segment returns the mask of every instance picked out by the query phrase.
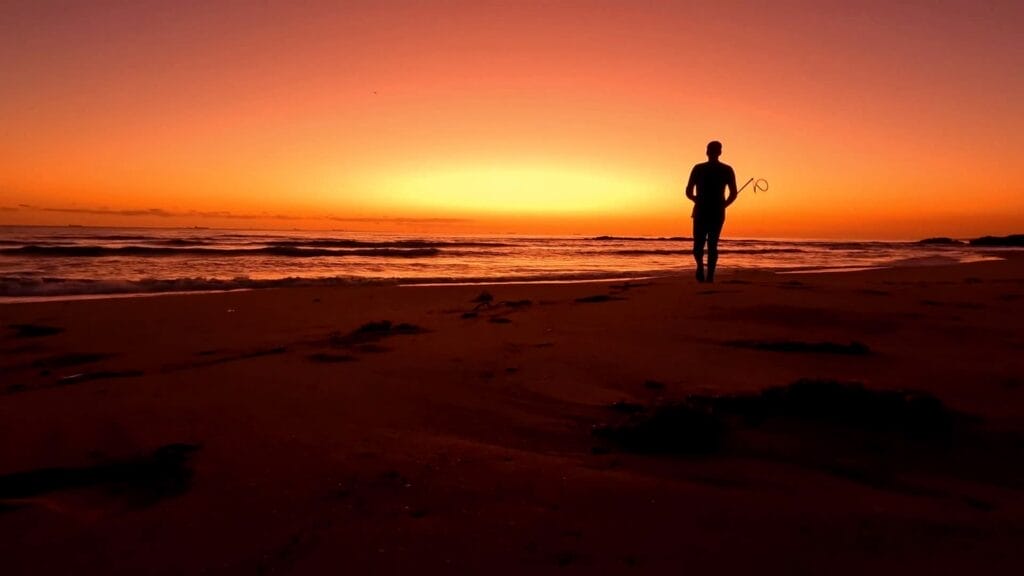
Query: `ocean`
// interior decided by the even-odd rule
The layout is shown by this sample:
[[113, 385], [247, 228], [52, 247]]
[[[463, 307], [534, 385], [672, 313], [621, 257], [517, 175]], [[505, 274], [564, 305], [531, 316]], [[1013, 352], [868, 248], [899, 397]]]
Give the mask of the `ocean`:
[[[689, 275], [693, 268], [690, 237], [539, 236], [504, 235], [474, 236], [413, 235], [332, 231], [290, 231], [0, 226], [0, 302], [102, 295], [225, 290], [283, 286], [364, 283], [428, 283], [530, 281], [568, 281]], [[893, 266], [932, 265], [992, 259], [993, 249], [979, 249], [963, 244], [925, 244], [914, 242], [801, 240], [725, 238], [720, 245], [720, 270], [764, 269], [788, 272], [833, 271]]]

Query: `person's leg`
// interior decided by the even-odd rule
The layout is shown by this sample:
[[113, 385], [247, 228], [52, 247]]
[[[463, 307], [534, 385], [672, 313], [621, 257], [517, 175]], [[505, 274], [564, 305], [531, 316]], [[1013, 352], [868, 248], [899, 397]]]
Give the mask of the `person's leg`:
[[708, 282], [713, 282], [718, 258], [718, 244], [720, 236], [724, 223], [724, 218], [713, 223], [709, 223], [707, 229], [708, 257], [707, 276], [706, 278]]
[[695, 217], [693, 220], [693, 256], [696, 263], [696, 279], [702, 283], [705, 279], [703, 259], [704, 251], [704, 245], [707, 239], [707, 231], [701, 219]]

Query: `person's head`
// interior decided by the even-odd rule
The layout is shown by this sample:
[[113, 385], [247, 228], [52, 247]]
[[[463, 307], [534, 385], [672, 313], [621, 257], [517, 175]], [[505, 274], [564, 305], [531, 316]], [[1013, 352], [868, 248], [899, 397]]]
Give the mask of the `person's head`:
[[707, 146], [707, 155], [710, 159], [714, 160], [718, 158], [721, 154], [722, 150], [722, 144], [718, 141], [710, 141]]

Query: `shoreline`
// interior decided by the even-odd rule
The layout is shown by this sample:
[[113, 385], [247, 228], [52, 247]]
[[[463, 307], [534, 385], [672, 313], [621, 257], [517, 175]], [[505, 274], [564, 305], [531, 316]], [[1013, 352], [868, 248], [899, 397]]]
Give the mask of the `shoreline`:
[[[684, 271], [660, 273], [643, 272], [636, 275], [604, 275], [581, 278], [566, 277], [488, 278], [447, 279], [429, 278], [420, 279], [414, 278], [371, 278], [313, 277], [309, 278], [293, 277], [247, 280], [255, 285], [221, 289], [209, 289], [96, 293], [82, 293], [30, 296], [0, 296], [0, 305], [42, 302], [139, 298], [180, 295], [195, 295], [278, 289], [359, 286], [494, 286], [517, 285], [574, 284], [625, 282], [658, 279], [689, 279], [693, 271], [688, 268]], [[731, 275], [756, 274], [799, 275], [838, 274], [874, 270], [959, 266], [1010, 259], [1016, 254], [1024, 254], [1024, 250], [1008, 250], [989, 254], [975, 259], [952, 262], [931, 262], [927, 263], [897, 262], [891, 264], [857, 266], [768, 268], [723, 268], [721, 279]], [[193, 281], [198, 279], [186, 278], [159, 282]], [[208, 282], [221, 280], [198, 280]]]
[[[691, 243], [682, 237], [635, 237], [595, 236], [505, 238], [500, 236], [459, 238], [424, 235], [369, 235], [333, 238], [304, 232], [278, 237], [255, 231], [246, 235], [217, 230], [206, 234], [111, 230], [92, 234], [62, 235], [62, 231], [11, 233], [0, 241], [0, 304], [113, 296], [128, 297], [161, 293], [202, 292], [299, 286], [366, 284], [486, 284], [614, 281], [614, 279], [692, 275]], [[722, 273], [767, 270], [779, 273], [832, 273], [875, 267], [938, 265], [995, 257], [1021, 249], [976, 247], [933, 242], [787, 240], [730, 238], [722, 247]]]

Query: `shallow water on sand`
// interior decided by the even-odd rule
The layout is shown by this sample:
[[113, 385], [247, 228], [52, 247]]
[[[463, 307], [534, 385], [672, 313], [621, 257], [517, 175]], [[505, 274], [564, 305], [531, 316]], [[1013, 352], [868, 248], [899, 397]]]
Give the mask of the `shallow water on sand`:
[[[544, 281], [636, 277], [688, 274], [693, 265], [689, 237], [480, 236], [405, 235], [332, 231], [286, 231], [49, 227], [0, 227], [0, 299], [91, 294], [125, 294], [234, 289], [278, 286], [372, 282], [406, 282]], [[723, 239], [720, 252], [721, 270], [758, 269], [789, 271], [841, 270], [887, 266], [935, 265], [990, 259], [992, 254], [964, 244], [934, 245], [911, 242]]]

